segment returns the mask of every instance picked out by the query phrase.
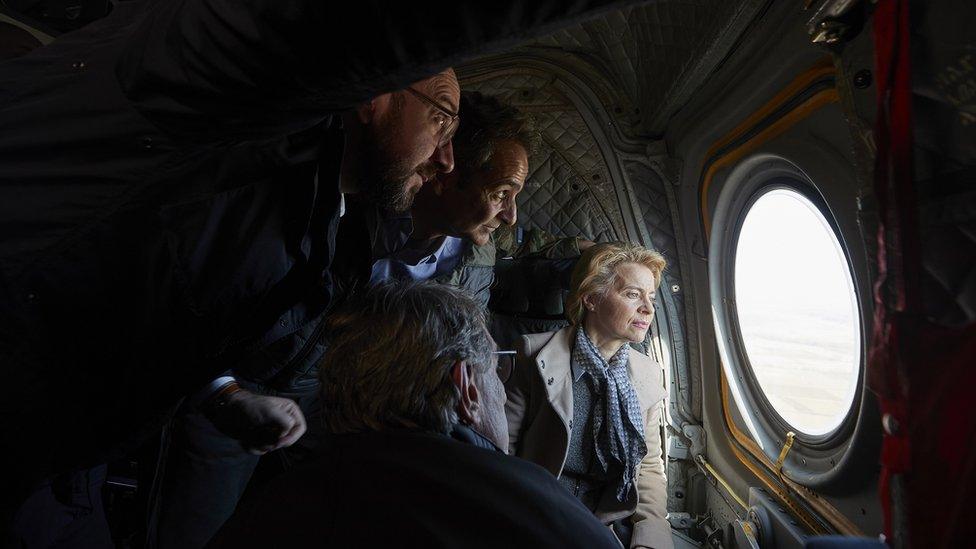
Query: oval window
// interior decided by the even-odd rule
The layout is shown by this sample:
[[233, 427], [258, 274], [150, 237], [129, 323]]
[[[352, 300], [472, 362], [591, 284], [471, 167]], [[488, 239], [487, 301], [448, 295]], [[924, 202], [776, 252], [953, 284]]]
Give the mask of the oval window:
[[849, 263], [832, 228], [817, 206], [802, 194], [792, 189], [777, 188], [759, 195], [744, 216], [736, 244], [734, 273], [735, 307], [742, 340], [751, 370], [765, 398], [784, 421], [797, 431], [811, 435], [825, 435], [839, 427], [847, 416], [855, 397], [861, 366], [859, 311]]

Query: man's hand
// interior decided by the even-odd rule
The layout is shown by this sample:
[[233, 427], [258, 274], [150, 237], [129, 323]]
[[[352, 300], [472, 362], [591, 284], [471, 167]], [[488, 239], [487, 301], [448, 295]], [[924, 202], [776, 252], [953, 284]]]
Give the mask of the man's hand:
[[261, 455], [277, 449], [290, 446], [302, 436], [306, 429], [305, 419], [298, 405], [292, 400], [285, 398], [255, 394], [245, 390], [239, 390], [227, 396], [225, 400], [219, 404], [211, 407], [207, 415], [221, 432], [239, 441], [247, 452], [257, 455]]

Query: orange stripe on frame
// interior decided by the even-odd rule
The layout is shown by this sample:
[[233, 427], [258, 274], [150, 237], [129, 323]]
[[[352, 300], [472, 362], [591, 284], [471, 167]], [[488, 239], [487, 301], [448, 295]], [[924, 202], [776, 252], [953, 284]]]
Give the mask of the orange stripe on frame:
[[[708, 205], [708, 193], [713, 177], [717, 171], [735, 162], [765, 143], [786, 131], [826, 104], [840, 101], [839, 95], [835, 87], [817, 93], [787, 113], [749, 140], [715, 160], [708, 168], [704, 175], [699, 193], [702, 224], [705, 230], [704, 239], [709, 239], [711, 217]], [[813, 83], [826, 76], [832, 76], [836, 72], [830, 59], [824, 58], [810, 69], [801, 74], [770, 100], [711, 146], [704, 157], [703, 165], [724, 147], [744, 135], [772, 113]]]

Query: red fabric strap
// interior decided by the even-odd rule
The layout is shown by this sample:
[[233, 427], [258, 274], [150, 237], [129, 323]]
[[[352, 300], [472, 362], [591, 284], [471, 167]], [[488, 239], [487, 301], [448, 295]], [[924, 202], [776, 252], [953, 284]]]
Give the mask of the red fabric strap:
[[[874, 315], [872, 345], [868, 362], [868, 383], [878, 395], [882, 413], [888, 415], [900, 429], [884, 435], [880, 489], [886, 535], [891, 538], [893, 532], [890, 485], [892, 476], [907, 473], [911, 468], [911, 440], [907, 426], [910, 415], [905, 373], [900, 347], [905, 342], [898, 316], [914, 317], [918, 310], [917, 286], [914, 276], [920, 264], [917, 243], [916, 199], [912, 176], [912, 111], [909, 12], [908, 0], [883, 0], [878, 3], [873, 19], [877, 92], [875, 191], [879, 206], [878, 251], [878, 278], [874, 290]], [[894, 303], [887, 303], [886, 295], [894, 296]]]

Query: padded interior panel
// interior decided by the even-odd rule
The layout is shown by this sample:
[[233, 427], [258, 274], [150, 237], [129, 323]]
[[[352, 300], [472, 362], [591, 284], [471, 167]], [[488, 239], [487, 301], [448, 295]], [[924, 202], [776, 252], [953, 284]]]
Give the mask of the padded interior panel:
[[[612, 85], [625, 96], [627, 103], [612, 106], [620, 121], [633, 127], [634, 134], [661, 135], [668, 118], [684, 101], [675, 101], [677, 93], [690, 71], [696, 68], [714, 42], [718, 39], [745, 2], [731, 2], [727, 0], [667, 0], [651, 2], [611, 13], [604, 17], [568, 28], [539, 41], [540, 46], [567, 50], [591, 61]], [[662, 109], [670, 112], [657, 112]]]
[[463, 83], [463, 87], [498, 96], [533, 114], [542, 142], [539, 150], [530, 160], [530, 172], [524, 191], [518, 195], [519, 224], [527, 228], [539, 228], [557, 236], [578, 236], [601, 241], [621, 239], [624, 234], [622, 217], [605, 162], [594, 139], [585, 122], [571, 101], [552, 85], [552, 80], [530, 72], [505, 71], [478, 81]]

